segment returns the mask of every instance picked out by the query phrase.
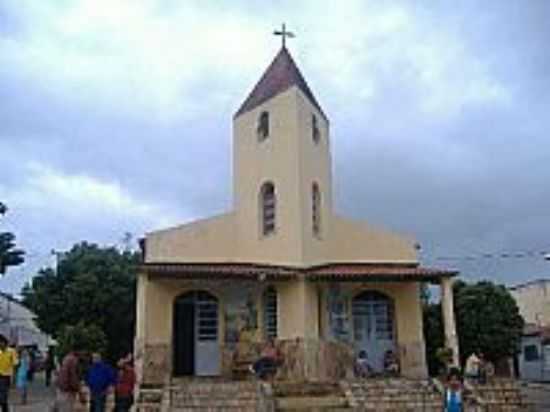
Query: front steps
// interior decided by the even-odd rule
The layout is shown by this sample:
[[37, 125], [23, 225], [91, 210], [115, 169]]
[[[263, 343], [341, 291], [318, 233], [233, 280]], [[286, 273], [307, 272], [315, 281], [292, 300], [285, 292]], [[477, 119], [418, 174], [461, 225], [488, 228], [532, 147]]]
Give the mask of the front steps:
[[435, 387], [427, 381], [417, 381], [402, 379], [393, 379], [381, 379], [350, 381], [343, 382], [342, 386], [348, 399], [350, 405], [356, 410], [368, 412], [415, 412], [419, 411], [428, 412], [439, 412], [442, 410], [443, 400], [442, 395], [436, 391]]
[[343, 392], [338, 384], [319, 382], [275, 382], [272, 386], [272, 392], [276, 411], [297, 412], [301, 411], [316, 412], [339, 412], [352, 411], [346, 398]]
[[260, 410], [261, 402], [261, 386], [256, 382], [237, 381], [219, 382], [182, 381], [173, 385], [170, 389], [170, 412], [218, 411], [253, 412]]
[[472, 397], [476, 399], [476, 403], [480, 404], [484, 412], [526, 412], [534, 410], [534, 405], [528, 403], [522, 394], [520, 385], [515, 381], [508, 379], [497, 379], [482, 385], [476, 384], [467, 386], [472, 392]]
[[[255, 381], [229, 381], [198, 378], [175, 380], [164, 387], [141, 388], [136, 403], [136, 412], [273, 412], [277, 411], [294, 412], [344, 412], [348, 411], [379, 412], [441, 412], [443, 403], [442, 394], [427, 380], [416, 381], [396, 378], [343, 381], [338, 383], [316, 382], [279, 382], [270, 383]], [[473, 392], [468, 396], [469, 400], [475, 400], [474, 405], [469, 405], [465, 411], [502, 412], [533, 411], [525, 401], [521, 394], [519, 385], [512, 381], [499, 381], [485, 385], [477, 385], [471, 388]]]
[[212, 379], [202, 379], [183, 379], [173, 380], [170, 385], [163, 388], [141, 388], [136, 402], [136, 412], [220, 412], [224, 411], [239, 412], [252, 412], [261, 411], [272, 412], [268, 409], [265, 409], [263, 403], [262, 387], [258, 382], [224, 381]]

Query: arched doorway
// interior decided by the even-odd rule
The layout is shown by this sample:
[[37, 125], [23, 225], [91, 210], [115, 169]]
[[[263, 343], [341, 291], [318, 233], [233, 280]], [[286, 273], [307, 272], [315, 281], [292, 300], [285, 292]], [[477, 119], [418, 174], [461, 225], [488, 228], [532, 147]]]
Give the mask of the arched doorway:
[[366, 351], [370, 365], [374, 371], [382, 371], [384, 367], [384, 356], [387, 350], [395, 351], [395, 334], [394, 305], [392, 299], [383, 293], [375, 291], [364, 291], [353, 298], [352, 307], [355, 346], [357, 351], [363, 350]]
[[173, 325], [173, 370], [175, 376], [184, 376], [188, 375], [205, 376], [220, 375], [220, 349], [218, 341], [218, 301], [216, 297], [205, 291], [192, 291], [179, 296], [174, 302]]

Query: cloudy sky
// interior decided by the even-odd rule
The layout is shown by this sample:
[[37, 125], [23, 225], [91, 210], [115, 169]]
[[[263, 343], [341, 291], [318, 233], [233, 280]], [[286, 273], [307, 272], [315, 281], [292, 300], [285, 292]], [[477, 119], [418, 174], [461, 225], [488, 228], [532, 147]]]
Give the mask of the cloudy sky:
[[550, 3], [544, 0], [435, 2], [431, 1], [278, 1], [74, 0], [0, 0], [0, 198], [11, 208], [0, 229], [16, 231], [19, 245], [28, 251], [28, 264], [11, 270], [0, 282], [0, 289], [17, 292], [37, 267], [51, 263], [51, 249], [64, 250], [80, 240], [119, 245], [126, 231], [138, 237], [146, 231], [226, 211], [231, 208], [231, 118], [281, 45], [270, 33], [284, 21], [298, 35], [288, 46], [331, 122], [337, 212], [417, 236], [425, 264], [458, 267], [467, 279], [486, 277], [511, 284], [550, 275], [550, 262], [543, 261], [540, 251], [550, 251], [550, 55], [548, 51]]

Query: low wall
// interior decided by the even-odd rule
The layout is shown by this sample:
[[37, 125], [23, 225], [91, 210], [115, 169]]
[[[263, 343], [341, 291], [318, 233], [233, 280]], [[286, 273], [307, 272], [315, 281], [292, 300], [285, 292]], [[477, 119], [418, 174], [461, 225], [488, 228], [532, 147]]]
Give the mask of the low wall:
[[[303, 381], [336, 381], [353, 376], [353, 369], [354, 357], [352, 348], [346, 344], [321, 340], [296, 338], [297, 339], [277, 341], [276, 345], [283, 358], [283, 362], [277, 373], [276, 379], [280, 380]], [[239, 344], [235, 349], [224, 348], [222, 359], [222, 375], [231, 379], [233, 361], [234, 357], [251, 360], [259, 358], [263, 344], [256, 342]]]
[[[353, 377], [354, 352], [351, 346], [342, 342], [331, 342], [323, 340], [297, 338], [277, 341], [276, 345], [283, 358], [283, 363], [278, 372], [276, 378], [281, 380], [302, 381], [335, 381]], [[169, 381], [172, 373], [172, 360], [170, 344], [144, 344], [136, 348], [136, 367], [138, 371], [138, 378], [141, 383], [148, 386], [163, 385]], [[399, 346], [399, 353], [402, 364], [402, 376], [410, 378], [419, 379], [427, 377], [425, 358], [422, 342]], [[263, 343], [255, 342], [241, 342], [236, 347], [222, 346], [221, 351], [221, 376], [231, 380], [234, 357], [251, 361], [259, 358]]]

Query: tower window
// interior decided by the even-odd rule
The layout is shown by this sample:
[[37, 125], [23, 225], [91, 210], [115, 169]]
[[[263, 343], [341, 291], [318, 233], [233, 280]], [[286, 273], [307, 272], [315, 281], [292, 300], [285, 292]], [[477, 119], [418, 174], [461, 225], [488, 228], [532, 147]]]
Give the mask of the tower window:
[[321, 196], [319, 188], [317, 183], [313, 183], [312, 188], [312, 228], [314, 236], [319, 236], [321, 232]]
[[268, 138], [269, 136], [269, 113], [266, 111], [262, 111], [258, 119], [257, 132], [258, 141], [262, 141]]
[[320, 131], [317, 118], [315, 114], [312, 114], [312, 138], [314, 142], [315, 143], [319, 143], [320, 139]]
[[276, 214], [276, 200], [275, 189], [273, 183], [269, 182], [263, 184], [260, 194], [260, 202], [262, 222], [262, 235], [267, 236], [272, 234], [275, 232]]

